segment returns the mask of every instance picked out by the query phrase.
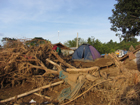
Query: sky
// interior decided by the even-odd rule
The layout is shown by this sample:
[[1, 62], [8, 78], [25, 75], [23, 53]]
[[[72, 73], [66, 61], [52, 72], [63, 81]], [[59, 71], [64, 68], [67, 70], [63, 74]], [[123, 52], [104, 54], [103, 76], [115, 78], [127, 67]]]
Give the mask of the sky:
[[114, 9], [114, 4], [117, 4], [116, 0], [0, 0], [0, 40], [4, 37], [16, 38], [19, 39], [39, 37], [49, 40], [53, 43], [57, 43], [59, 42], [63, 43], [69, 40], [72, 40], [77, 37], [77, 32], [79, 37], [85, 40], [86, 40], [90, 37], [95, 37], [93, 38], [98, 39], [102, 42], [105, 43], [110, 41], [111, 40], [119, 42], [119, 38], [115, 36], [116, 33], [110, 30], [111, 24], [109, 19], [108, 21], [108, 17], [112, 16], [112, 9]]

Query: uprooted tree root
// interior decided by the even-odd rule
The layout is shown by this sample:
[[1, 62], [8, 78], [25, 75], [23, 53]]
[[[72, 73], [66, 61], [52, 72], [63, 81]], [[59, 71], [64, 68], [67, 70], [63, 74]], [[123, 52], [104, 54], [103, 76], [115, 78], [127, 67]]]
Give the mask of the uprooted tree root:
[[[2, 88], [6, 86], [11, 85], [13, 86], [18, 83], [23, 83], [23, 81], [28, 80], [30, 80], [31, 77], [36, 75], [40, 75], [44, 76], [50, 74], [58, 74], [58, 71], [56, 71], [52, 70], [53, 67], [54, 66], [47, 62], [46, 63], [46, 58], [48, 58], [54, 60], [56, 59], [55, 54], [56, 52], [53, 51], [51, 43], [46, 41], [45, 44], [41, 45], [37, 47], [28, 47], [21, 43], [22, 42], [16, 42], [19, 43], [19, 46], [15, 48], [8, 48], [0, 52], [0, 70], [1, 68], [0, 75], [0, 87]], [[53, 52], [53, 54], [51, 53]]]

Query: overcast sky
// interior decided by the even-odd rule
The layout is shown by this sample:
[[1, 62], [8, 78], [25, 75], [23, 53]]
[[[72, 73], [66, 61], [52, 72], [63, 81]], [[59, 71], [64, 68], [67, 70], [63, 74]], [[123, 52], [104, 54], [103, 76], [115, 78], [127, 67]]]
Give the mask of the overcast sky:
[[[92, 36], [96, 39], [98, 39], [102, 42], [107, 42], [111, 40], [119, 42], [119, 38], [115, 36], [115, 32], [111, 31], [110, 29], [111, 25], [109, 20], [108, 19], [112, 14], [112, 10], [117, 2], [114, 0], [0, 0], [0, 40], [4, 37], [16, 38], [20, 39], [22, 38], [26, 38], [43, 37], [44, 39], [48, 39], [53, 43], [57, 43], [59, 42], [63, 43], [68, 40], [73, 40], [76, 36], [77, 38], [77, 32], [79, 33], [79, 37], [84, 39], [87, 40], [87, 38]], [[58, 32], [59, 30], [59, 34], [58, 36]]]

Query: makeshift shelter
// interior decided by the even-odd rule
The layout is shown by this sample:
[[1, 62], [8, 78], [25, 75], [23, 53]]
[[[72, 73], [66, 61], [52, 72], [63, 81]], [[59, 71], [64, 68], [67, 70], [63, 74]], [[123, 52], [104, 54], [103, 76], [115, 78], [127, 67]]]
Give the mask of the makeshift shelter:
[[79, 47], [78, 46], [78, 50], [77, 48], [72, 56], [72, 60], [94, 60], [101, 57], [100, 53], [92, 46], [88, 44], [84, 44]]
[[64, 54], [62, 55], [68, 55], [74, 53], [74, 51], [68, 47], [59, 42], [60, 43], [53, 44], [53, 46], [57, 46], [62, 50], [60, 51]]

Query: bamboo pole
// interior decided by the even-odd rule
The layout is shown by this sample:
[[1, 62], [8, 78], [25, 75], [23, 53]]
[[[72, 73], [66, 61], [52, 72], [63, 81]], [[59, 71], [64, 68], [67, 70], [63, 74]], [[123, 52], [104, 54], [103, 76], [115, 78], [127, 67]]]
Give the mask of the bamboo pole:
[[[57, 85], [63, 83], [65, 81], [58, 81], [60, 82], [55, 82], [55, 83], [43, 86], [36, 89], [32, 90], [28, 92], [22, 93], [24, 94], [17, 95], [16, 98], [17, 98], [19, 98], [30, 94], [40, 90], [41, 89], [49, 88], [49, 87]], [[2, 103], [10, 101], [14, 99], [15, 99], [15, 97], [16, 96], [10, 98], [3, 100], [1, 100], [0, 103]]]

